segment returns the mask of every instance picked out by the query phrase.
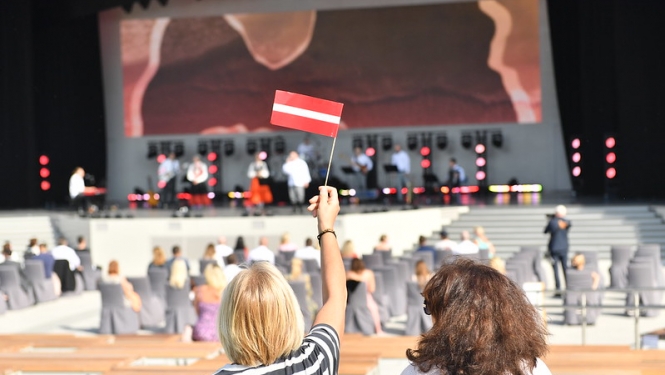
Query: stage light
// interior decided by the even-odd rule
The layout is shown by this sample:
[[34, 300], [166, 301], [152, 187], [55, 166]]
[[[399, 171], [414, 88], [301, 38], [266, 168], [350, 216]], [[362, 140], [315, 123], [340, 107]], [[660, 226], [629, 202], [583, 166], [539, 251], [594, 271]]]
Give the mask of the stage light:
[[606, 148], [611, 149], [615, 147], [616, 143], [616, 142], [615, 138], [610, 136], [611, 137], [606, 138], [605, 143]]
[[616, 163], [617, 157], [615, 149], [616, 145], [616, 140], [614, 135], [606, 135], [604, 141], [605, 163], [604, 162], [605, 171], [605, 175], [607, 179], [605, 184], [606, 194], [611, 195], [615, 193], [617, 187], [613, 180], [617, 175]]
[[286, 150], [286, 146], [285, 141], [283, 137], [280, 136], [276, 138], [275, 143], [275, 151], [276, 153], [281, 155], [282, 153], [283, 155]]
[[165, 154], [162, 154], [158, 155], [156, 159], [159, 164], [163, 163], [166, 159], [167, 158]]
[[571, 145], [572, 149], [576, 150], [580, 148], [581, 144], [581, 140], [579, 138], [575, 138], [571, 141]]
[[167, 182], [165, 181], [159, 181], [157, 185], [159, 189], [164, 189], [166, 186]]
[[216, 152], [210, 152], [209, 154], [208, 152], [207, 159], [208, 161], [213, 162], [217, 160], [218, 156]]
[[429, 156], [431, 154], [431, 150], [430, 147], [424, 146], [420, 149], [420, 154], [424, 157]]
[[208, 179], [208, 185], [212, 187], [216, 186], [218, 181], [216, 181], [218, 180], [214, 177]]
[[616, 176], [617, 172], [615, 168], [611, 167], [607, 169], [606, 173], [606, 177], [609, 179], [614, 179]]
[[486, 159], [482, 157], [478, 157], [476, 160], [476, 163], [477, 167], [484, 167], [486, 164]]
[[49, 157], [45, 155], [41, 155], [39, 159], [39, 164], [43, 166], [44, 166], [48, 165], [50, 161]]
[[260, 160], [266, 161], [264, 160], [266, 160], [268, 156], [267, 152], [263, 151], [260, 151], [258, 155]]
[[482, 181], [485, 180], [486, 176], [486, 173], [483, 171], [477, 171], [476, 174], [476, 178], [478, 181]]
[[447, 135], [445, 134], [438, 134], [436, 137], [436, 145], [439, 150], [443, 150], [447, 147], [448, 141]]
[[481, 143], [480, 143], [475, 146], [475, 151], [477, 154], [481, 154], [485, 153], [486, 149], [485, 145]]
[[246, 150], [249, 155], [254, 155], [257, 151], [257, 144], [255, 140], [250, 139], [250, 140], [247, 141], [246, 146]]
[[199, 141], [197, 151], [198, 149], [198, 153], [202, 156], [208, 153], [208, 146], [207, 142], [203, 141]]
[[382, 139], [382, 149], [385, 151], [392, 149], [393, 145], [392, 137], [388, 136], [384, 136]]
[[375, 156], [376, 152], [375, 148], [371, 147], [369, 147], [365, 150], [365, 154], [370, 157], [371, 157]]
[[466, 133], [461, 135], [461, 144], [463, 148], [467, 149], [471, 148], [473, 140], [473, 138], [471, 134]]
[[50, 175], [50, 170], [47, 168], [44, 167], [40, 169], [40, 176], [43, 178], [48, 178]]
[[155, 158], [158, 154], [158, 148], [156, 143], [149, 143], [148, 145], [148, 149], [147, 158], [150, 159]]
[[410, 151], [414, 151], [417, 149], [418, 145], [417, 135], [411, 134], [407, 136], [407, 147]]
[[580, 176], [582, 171], [580, 166], [575, 166], [574, 168], [573, 166], [572, 172], [571, 172], [574, 177], [578, 177]]
[[50, 182], [48, 181], [42, 181], [40, 186], [42, 191], [46, 191], [50, 190], [51, 186]]
[[581, 160], [581, 154], [578, 152], [574, 152], [571, 158], [571, 160], [575, 163], [579, 163]]
[[224, 146], [224, 152], [225, 156], [229, 156], [233, 155], [235, 147], [234, 146], [234, 142], [231, 140], [227, 141], [225, 141]]
[[421, 166], [423, 169], [427, 169], [431, 167], [431, 161], [428, 159], [425, 159], [421, 160]]
[[611, 152], [606, 155], [606, 161], [608, 164], [612, 164], [616, 162], [616, 154], [613, 152]]
[[501, 132], [496, 132], [492, 134], [491, 139], [493, 145], [498, 148], [501, 148], [503, 144], [503, 136]]
[[218, 168], [216, 165], [213, 164], [209, 166], [208, 169], [209, 174], [213, 174], [217, 173], [219, 169]]
[[174, 146], [174, 153], [177, 158], [181, 157], [183, 156], [185, 152], [184, 145], [182, 142], [176, 142]]

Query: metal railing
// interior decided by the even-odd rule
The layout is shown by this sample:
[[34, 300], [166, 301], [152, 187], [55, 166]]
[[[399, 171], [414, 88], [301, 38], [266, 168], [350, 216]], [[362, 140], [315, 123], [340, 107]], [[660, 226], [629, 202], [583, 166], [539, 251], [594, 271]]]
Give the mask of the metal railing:
[[[535, 307], [541, 309], [556, 308], [571, 309], [579, 309], [582, 320], [581, 326], [582, 345], [586, 345], [587, 316], [588, 310], [598, 310], [619, 309], [633, 312], [634, 323], [635, 349], [641, 349], [641, 343], [639, 329], [639, 322], [642, 309], [643, 310], [655, 309], [660, 310], [665, 309], [665, 305], [660, 304], [654, 305], [640, 305], [640, 292], [647, 292], [658, 291], [665, 292], [665, 287], [649, 287], [651, 288], [592, 289], [550, 290], [537, 291], [543, 294], [553, 294], [558, 293], [562, 294], [565, 299], [565, 293], [581, 293], [579, 304], [566, 305], [565, 303], [559, 304], [534, 304]], [[634, 301], [633, 306], [621, 305], [606, 305], [602, 304], [596, 305], [587, 305], [587, 294], [595, 293], [625, 293], [627, 298], [629, 293], [633, 293]], [[536, 293], [533, 289], [530, 293]]]

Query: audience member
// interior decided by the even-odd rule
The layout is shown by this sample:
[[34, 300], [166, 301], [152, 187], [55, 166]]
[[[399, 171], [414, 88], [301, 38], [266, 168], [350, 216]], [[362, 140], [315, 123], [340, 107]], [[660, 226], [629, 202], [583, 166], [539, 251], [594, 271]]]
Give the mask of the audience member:
[[166, 264], [166, 268], [170, 271], [172, 268], [172, 264], [177, 260], [181, 260], [185, 263], [187, 272], [189, 275], [190, 269], [190, 265], [188, 261], [189, 260], [185, 258], [182, 253], [182, 249], [178, 245], [174, 245], [172, 249], [172, 258], [169, 259]]
[[166, 269], [166, 263], [167, 263], [165, 251], [159, 246], [155, 246], [152, 251], [153, 255], [153, 259], [151, 263], [149, 265], [148, 270], [155, 269]]
[[235, 254], [231, 254], [227, 257], [226, 266], [224, 267], [224, 271], [226, 279], [229, 284], [242, 269], [238, 264], [238, 260]]
[[27, 247], [24, 254], [24, 259], [29, 259], [39, 254], [40, 252], [37, 238], [31, 238]]
[[432, 272], [429, 270], [425, 261], [421, 259], [416, 262], [415, 267], [415, 273], [412, 278], [412, 281], [417, 282], [420, 290], [423, 290], [425, 286], [432, 276]]
[[474, 242], [478, 247], [479, 251], [482, 250], [488, 250], [489, 259], [493, 258], [495, 254], [495, 248], [491, 241], [490, 242], [485, 233], [484, 228], [480, 226], [474, 227], [474, 233], [475, 237]]
[[183, 259], [175, 259], [171, 264], [169, 271], [170, 271], [168, 283], [171, 287], [178, 289], [183, 289], [189, 279], [189, 270], [186, 263]]
[[275, 262], [275, 255], [273, 251], [268, 248], [268, 237], [261, 237], [259, 241], [259, 246], [250, 251], [249, 256], [247, 259], [247, 262], [250, 263], [262, 261], [266, 261], [272, 264], [276, 263]]
[[367, 305], [372, 316], [377, 334], [383, 334], [380, 317], [378, 306], [372, 295], [376, 289], [376, 283], [373, 271], [365, 268], [364, 262], [361, 259], [357, 258], [352, 260], [351, 269], [346, 274], [346, 279], [365, 283], [367, 288]]
[[0, 267], [15, 268], [19, 274], [21, 287], [26, 291], [31, 291], [31, 283], [23, 271], [22, 266], [21, 268], [21, 263], [15, 261], [11, 259], [12, 255], [12, 250], [9, 248], [3, 248], [2, 253], [4, 258], [4, 262], [0, 264]]
[[374, 251], [391, 251], [392, 247], [388, 241], [388, 238], [386, 234], [382, 234], [379, 238], [379, 241], [376, 246], [375, 244]]
[[457, 255], [476, 254], [479, 252], [478, 246], [471, 240], [469, 232], [465, 230], [466, 231], [462, 231], [460, 236], [461, 242], [454, 247], [452, 251], [453, 255]]
[[489, 260], [489, 266], [497, 271], [503, 275], [507, 274], [506, 273], [506, 266], [505, 261], [498, 257], [494, 257]]
[[[574, 269], [582, 271], [585, 267], [586, 260], [584, 255], [577, 253], [571, 260], [571, 265]], [[591, 271], [592, 285], [592, 289], [598, 289], [600, 281], [600, 277], [598, 273], [594, 271]]]
[[194, 290], [194, 299], [193, 303], [198, 316], [197, 322], [193, 328], [192, 333], [192, 340], [198, 341], [218, 342], [218, 338], [216, 324], [222, 293], [227, 284], [227, 280], [223, 271], [218, 264], [207, 264], [203, 273], [207, 284], [197, 286]]
[[244, 239], [242, 236], [238, 236], [234, 249], [234, 251], [243, 251], [245, 259], [247, 259], [249, 250], [245, 244]]
[[51, 253], [48, 252], [47, 245], [44, 243], [38, 245], [39, 250], [39, 254], [33, 257], [32, 259], [40, 260], [44, 265], [45, 276], [47, 279], [52, 277], [53, 271], [53, 267], [55, 260]]
[[79, 236], [77, 239], [77, 245], [76, 250], [80, 252], [85, 252], [90, 253], [90, 249], [87, 246], [87, 241], [84, 236]]
[[119, 284], [122, 288], [124, 296], [125, 305], [132, 308], [133, 311], [138, 312], [141, 310], [142, 304], [141, 298], [134, 290], [132, 285], [125, 277], [120, 274], [119, 265], [116, 260], [111, 260], [108, 266], [108, 274], [102, 278], [105, 283], [112, 283]]
[[562, 205], [558, 205], [555, 209], [555, 214], [549, 217], [548, 223], [544, 230], [544, 233], [550, 233], [550, 239], [548, 245], [548, 253], [552, 261], [552, 265], [555, 279], [555, 286], [557, 290], [562, 290], [559, 274], [559, 263], [561, 266], [564, 278], [566, 277], [567, 261], [569, 247], [568, 236], [568, 232], [571, 226], [571, 222], [565, 218], [567, 211], [566, 207]]
[[287, 276], [286, 274], [286, 279], [290, 281], [301, 281], [305, 283], [306, 293], [307, 308], [310, 312], [311, 316], [315, 316], [318, 309], [318, 305], [313, 299], [313, 291], [309, 274], [304, 272], [304, 263], [302, 259], [297, 258], [293, 258], [291, 262], [291, 271]]
[[358, 255], [355, 250], [355, 247], [354, 243], [350, 240], [346, 240], [343, 245], [341, 251], [341, 257], [344, 259], [354, 259], [358, 258]]
[[82, 270], [80, 259], [76, 253], [75, 250], [68, 246], [67, 240], [62, 236], [58, 241], [58, 245], [50, 251], [55, 260], [67, 260], [71, 271]]
[[291, 242], [290, 233], [286, 232], [281, 236], [280, 243], [280, 244], [278, 248], [278, 251], [283, 252], [293, 252], [297, 250], [297, 245]]
[[506, 277], [489, 267], [461, 257], [451, 264], [444, 264], [427, 284], [423, 292], [425, 313], [432, 315], [433, 327], [420, 337], [417, 348], [406, 350], [410, 363], [401, 375], [434, 374], [454, 374], [477, 375], [483, 374], [550, 375], [550, 371], [540, 359], [547, 351], [547, 332], [537, 311], [529, 302], [523, 291]]
[[[233, 248], [230, 247], [227, 243], [227, 239], [225, 236], [221, 236], [218, 238], [218, 242], [216, 246], [215, 244], [215, 251], [217, 259], [220, 259], [225, 260], [229, 255], [233, 254]], [[220, 266], [224, 264], [225, 263], [220, 263]]]
[[[9, 252], [12, 254], [13, 259], [11, 260], [17, 261], [19, 260], [15, 253], [14, 255], [10, 241], [5, 241], [5, 242], [3, 245], [3, 254], [5, 250], [11, 251]], [[5, 261], [3, 260], [5, 259], [3, 256], [1, 260]]]
[[428, 251], [433, 253], [435, 252], [435, 248], [430, 245], [427, 244], [427, 239], [426, 237], [421, 235], [420, 237], [419, 235], [418, 246], [415, 251]]
[[434, 248], [437, 250], [448, 250], [452, 251], [457, 245], [458, 244], [454, 241], [450, 240], [447, 231], [443, 230], [440, 233], [440, 240], [435, 243]]
[[[219, 321], [219, 336], [230, 363], [218, 371], [216, 375], [234, 374], [235, 375], [272, 372], [274, 367], [280, 373], [336, 374], [339, 367], [339, 334], [343, 332], [346, 301], [346, 293], [344, 277], [344, 267], [340, 257], [334, 230], [335, 219], [339, 211], [339, 202], [336, 189], [331, 187], [321, 187], [319, 196], [312, 198], [308, 208], [318, 219], [318, 228], [322, 249], [322, 279], [324, 304], [316, 317], [313, 327], [307, 336], [303, 335], [304, 320], [294, 293], [281, 273], [273, 266], [265, 262], [254, 263], [249, 269], [238, 274], [223, 293]], [[256, 317], [270, 317], [265, 319]]]
[[320, 269], [321, 263], [321, 252], [312, 246], [313, 242], [311, 238], [307, 238], [305, 241], [305, 247], [297, 250], [294, 255], [294, 258], [305, 259], [315, 259]]
[[[203, 260], [217, 260], [216, 255], [215, 246], [213, 243], [209, 243], [206, 247], [206, 248], [202, 257]], [[222, 264], [223, 266], [223, 262], [222, 260]]]

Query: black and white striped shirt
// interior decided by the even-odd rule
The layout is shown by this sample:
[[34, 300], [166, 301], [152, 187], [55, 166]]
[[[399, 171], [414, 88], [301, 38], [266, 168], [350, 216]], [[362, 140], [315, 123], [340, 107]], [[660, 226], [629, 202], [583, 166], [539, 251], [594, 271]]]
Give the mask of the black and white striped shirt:
[[305, 337], [301, 346], [286, 357], [278, 359], [275, 363], [268, 365], [262, 365], [254, 367], [250, 367], [236, 364], [228, 364], [216, 372], [215, 375], [334, 375], [338, 374], [340, 351], [340, 343], [338, 334], [331, 326], [324, 324], [318, 324], [312, 328], [309, 334]]

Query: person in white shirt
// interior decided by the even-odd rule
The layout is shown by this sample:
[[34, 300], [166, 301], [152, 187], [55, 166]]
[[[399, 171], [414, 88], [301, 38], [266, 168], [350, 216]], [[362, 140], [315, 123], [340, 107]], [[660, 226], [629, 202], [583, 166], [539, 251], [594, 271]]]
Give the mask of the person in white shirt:
[[311, 238], [307, 238], [305, 241], [305, 247], [297, 250], [294, 255], [294, 258], [305, 259], [315, 259], [320, 267], [321, 263], [321, 251], [313, 247], [313, 242]]
[[227, 264], [224, 268], [224, 273], [226, 277], [227, 281], [227, 283], [230, 283], [237, 274], [243, 270], [237, 263], [238, 263], [237, 258], [235, 254], [232, 254], [227, 257]]
[[67, 260], [69, 263], [69, 267], [71, 271], [82, 270], [81, 265], [80, 259], [73, 248], [69, 247], [66, 239], [61, 237], [58, 241], [58, 246], [57, 246], [51, 250], [51, 254], [55, 260]]
[[69, 180], [69, 194], [71, 198], [74, 205], [80, 210], [87, 210], [90, 206], [90, 202], [86, 195], [86, 193], [90, 194], [95, 193], [97, 189], [94, 187], [86, 187], [84, 180], [85, 174], [85, 170], [80, 167], [76, 167], [73, 172]]
[[227, 244], [227, 238], [224, 236], [220, 236], [218, 239], [218, 243], [215, 247], [215, 258], [218, 259], [218, 263], [221, 265], [225, 264], [223, 263], [219, 263], [219, 259], [223, 259], [233, 254], [233, 249], [228, 245]]
[[391, 157], [391, 162], [397, 169], [398, 182], [397, 191], [397, 197], [398, 201], [403, 202], [403, 195], [402, 190], [404, 187], [408, 187], [408, 176], [410, 173], [410, 158], [408, 154], [402, 149], [400, 144], [396, 144], [394, 147], [394, 152]]
[[191, 182], [191, 204], [193, 207], [208, 206], [211, 204], [208, 194], [206, 183], [209, 177], [207, 165], [202, 161], [198, 155], [193, 157], [193, 162], [189, 165], [187, 175], [187, 180]]
[[479, 252], [478, 245], [471, 241], [470, 234], [467, 230], [461, 232], [461, 242], [455, 246], [452, 250], [453, 255], [476, 254]]
[[288, 176], [288, 180], [289, 198], [293, 207], [294, 214], [297, 210], [302, 213], [303, 211], [303, 204], [305, 201], [305, 190], [311, 181], [310, 171], [306, 162], [300, 158], [297, 152], [291, 150], [286, 162], [282, 167], [283, 172]]
[[351, 167], [355, 173], [355, 187], [358, 191], [358, 196], [361, 197], [365, 194], [367, 187], [367, 175], [373, 168], [373, 163], [370, 157], [366, 155], [364, 151], [360, 147], [356, 147], [354, 150], [354, 156], [351, 160]]
[[275, 255], [273, 251], [268, 248], [268, 239], [265, 237], [261, 237], [259, 241], [259, 246], [250, 251], [247, 261], [250, 264], [254, 262], [262, 261], [266, 261], [272, 264], [276, 263], [275, 262]]
[[172, 204], [175, 204], [176, 200], [176, 187], [177, 177], [180, 170], [180, 165], [174, 152], [171, 152], [168, 158], [161, 163], [158, 169], [158, 178], [162, 188], [160, 196], [160, 202], [164, 208]]
[[456, 242], [449, 239], [448, 237], [448, 233], [444, 230], [443, 229], [440, 233], [440, 241], [436, 242], [434, 246], [436, 250], [452, 250], [457, 246]]

